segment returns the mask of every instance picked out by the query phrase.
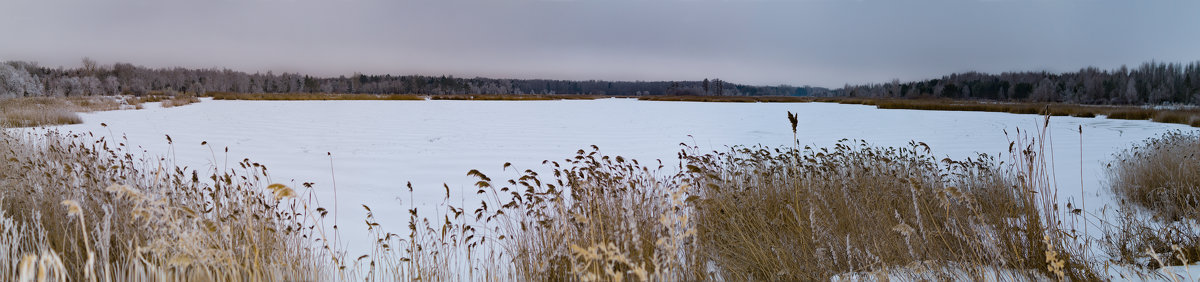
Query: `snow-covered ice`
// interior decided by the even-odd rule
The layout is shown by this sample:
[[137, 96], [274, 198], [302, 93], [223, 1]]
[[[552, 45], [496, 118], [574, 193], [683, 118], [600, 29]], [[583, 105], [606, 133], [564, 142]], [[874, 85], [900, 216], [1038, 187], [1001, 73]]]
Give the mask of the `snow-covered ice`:
[[[880, 110], [871, 106], [824, 103], [721, 103], [640, 101], [629, 99], [538, 101], [220, 101], [207, 99], [200, 103], [179, 107], [113, 111], [82, 114], [85, 123], [58, 127], [63, 130], [117, 137], [127, 135], [132, 145], [143, 147], [149, 154], [165, 154], [169, 148], [164, 135], [170, 135], [179, 164], [201, 169], [247, 158], [269, 167], [273, 181], [297, 185], [303, 182], [316, 182], [316, 192], [325, 206], [332, 206], [331, 178], [336, 175], [343, 238], [365, 238], [364, 214], [360, 204], [370, 205], [380, 221], [388, 230], [404, 231], [409, 198], [405, 183], [411, 181], [416, 190], [413, 196], [418, 207], [440, 204], [445, 193], [441, 183], [448, 184], [456, 198], [472, 193], [475, 180], [465, 172], [476, 168], [498, 180], [503, 180], [502, 166], [506, 161], [521, 169], [542, 167], [541, 160], [573, 157], [576, 150], [598, 145], [603, 153], [649, 162], [659, 158], [670, 168], [675, 166], [681, 141], [708, 150], [720, 150], [729, 145], [791, 145], [793, 136], [785, 112], [800, 113], [799, 135], [800, 143], [826, 147], [843, 138], [862, 139], [878, 146], [905, 146], [911, 139], [928, 143], [937, 155], [958, 159], [975, 156], [976, 151], [993, 155], [1007, 152], [1009, 141], [1002, 130], [1033, 130], [1043, 121], [1041, 116], [1000, 113], [903, 110]], [[1090, 211], [1096, 212], [1111, 198], [1102, 185], [1105, 164], [1114, 153], [1152, 136], [1172, 130], [1195, 130], [1183, 125], [1098, 118], [1053, 117], [1050, 124], [1054, 164], [1061, 201], [1078, 202], [1082, 195]], [[1082, 160], [1080, 154], [1079, 125], [1083, 125]], [[333, 171], [327, 153], [333, 155]]]

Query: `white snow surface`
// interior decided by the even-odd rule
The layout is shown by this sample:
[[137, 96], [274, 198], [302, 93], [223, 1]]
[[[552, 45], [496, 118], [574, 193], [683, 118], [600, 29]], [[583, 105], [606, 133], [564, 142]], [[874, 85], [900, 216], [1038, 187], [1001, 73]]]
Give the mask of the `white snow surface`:
[[[597, 145], [604, 154], [637, 159], [646, 165], [660, 158], [669, 170], [677, 166], [681, 141], [708, 150], [723, 150], [730, 145], [788, 146], [794, 139], [785, 112], [799, 113], [799, 142], [816, 147], [829, 146], [844, 138], [865, 140], [876, 146], [905, 146], [911, 139], [927, 143], [938, 156], [961, 159], [983, 153], [1007, 156], [1008, 142], [1003, 130], [1033, 130], [1044, 121], [1042, 116], [1001, 113], [906, 110], [881, 110], [871, 106], [824, 103], [733, 103], [641, 101], [630, 99], [539, 101], [227, 101], [205, 99], [200, 103], [168, 109], [151, 105], [141, 110], [123, 110], [81, 114], [85, 123], [56, 127], [63, 131], [86, 132], [118, 138], [126, 134], [131, 145], [143, 147], [148, 154], [165, 155], [169, 148], [165, 136], [173, 138], [176, 162], [202, 171], [214, 165], [224, 168], [226, 156], [232, 166], [245, 157], [268, 167], [273, 181], [299, 187], [302, 182], [313, 182], [323, 206], [333, 208], [332, 176], [337, 177], [338, 220], [352, 256], [369, 246], [361, 203], [370, 206], [385, 229], [404, 235], [410, 202], [405, 183], [410, 181], [416, 189], [412, 199], [422, 212], [432, 212], [443, 203], [444, 183], [451, 187], [453, 205], [474, 192], [474, 179], [465, 173], [476, 168], [499, 182], [517, 174], [502, 171], [502, 164], [511, 162], [514, 168], [546, 171], [541, 161], [574, 157], [575, 151]], [[1103, 185], [1105, 163], [1111, 161], [1112, 155], [1150, 137], [1173, 130], [1195, 131], [1184, 125], [1098, 118], [1051, 117], [1052, 160], [1061, 202], [1086, 200], [1089, 212], [1098, 214], [1102, 207], [1113, 202]], [[1082, 160], [1080, 154], [1079, 125], [1083, 125]], [[333, 174], [327, 152], [333, 155]], [[1092, 227], [1093, 238], [1100, 231]]]

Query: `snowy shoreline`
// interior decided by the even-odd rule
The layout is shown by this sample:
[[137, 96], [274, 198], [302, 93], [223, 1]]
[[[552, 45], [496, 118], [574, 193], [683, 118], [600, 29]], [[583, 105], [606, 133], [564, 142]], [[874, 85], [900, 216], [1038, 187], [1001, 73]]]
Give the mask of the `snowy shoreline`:
[[[332, 201], [331, 181], [336, 172], [339, 204], [343, 207], [371, 206], [383, 227], [398, 230], [405, 226], [404, 209], [412, 206], [431, 207], [444, 203], [442, 182], [450, 186], [453, 204], [470, 197], [472, 179], [465, 173], [474, 168], [494, 177], [507, 175], [501, 164], [512, 162], [514, 168], [542, 170], [541, 161], [571, 157], [576, 150], [596, 145], [607, 154], [650, 162], [658, 158], [668, 169], [676, 166], [681, 141], [708, 150], [724, 150], [725, 146], [748, 145], [787, 146], [793, 142], [785, 111], [800, 113], [799, 143], [823, 148], [843, 138], [862, 139], [874, 146], [902, 146], [911, 140], [926, 142], [937, 155], [959, 160], [980, 153], [997, 155], [1007, 150], [1006, 130], [1032, 130], [1043, 121], [1041, 116], [980, 112], [881, 110], [870, 106], [821, 103], [680, 103], [611, 99], [566, 101], [292, 101], [206, 101], [178, 108], [147, 107], [141, 110], [83, 113], [84, 124], [53, 127], [63, 131], [92, 132], [100, 136], [129, 137], [129, 144], [154, 156], [172, 152], [179, 164], [195, 169], [224, 165], [223, 160], [251, 159], [269, 167], [273, 181], [297, 186], [304, 182], [316, 182], [316, 193], [324, 204]], [[1088, 214], [1103, 214], [1105, 207], [1116, 208], [1111, 195], [1104, 187], [1104, 166], [1113, 154], [1147, 138], [1172, 130], [1195, 131], [1191, 127], [1175, 124], [1092, 118], [1052, 117], [1049, 128], [1053, 168], [1061, 204], [1087, 202]], [[365, 213], [360, 209], [345, 208], [336, 214], [342, 222], [360, 222]], [[345, 223], [343, 238], [365, 238], [365, 228]], [[364, 249], [363, 242], [348, 242], [351, 253]], [[411, 181], [416, 189], [410, 202], [404, 183]], [[169, 134], [175, 143], [169, 146], [164, 136]], [[1102, 234], [1093, 225], [1090, 234]], [[223, 147], [229, 147], [229, 154], [222, 156]]]

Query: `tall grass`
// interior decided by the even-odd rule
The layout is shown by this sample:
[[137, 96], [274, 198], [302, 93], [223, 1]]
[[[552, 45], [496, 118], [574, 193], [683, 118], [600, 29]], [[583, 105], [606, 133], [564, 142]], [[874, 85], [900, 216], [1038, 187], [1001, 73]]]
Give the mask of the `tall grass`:
[[[986, 155], [960, 160], [940, 158], [926, 145], [917, 141], [902, 147], [876, 147], [862, 141], [843, 140], [829, 148], [742, 146], [707, 153], [688, 145], [679, 150], [680, 163], [670, 166], [603, 154], [594, 146], [569, 158], [543, 162], [545, 170], [502, 168], [508, 179], [494, 179], [475, 169], [466, 174], [477, 179], [474, 196], [454, 201], [449, 186], [443, 186], [446, 197], [432, 209], [418, 209], [410, 183], [406, 214], [377, 214], [364, 204], [367, 238], [338, 239], [336, 227], [330, 230], [323, 220], [331, 211], [312, 198], [310, 182], [297, 189], [270, 181], [266, 167], [245, 159], [233, 169], [208, 168], [199, 170], [177, 167], [170, 159], [133, 155], [122, 141], [88, 135], [22, 133], [5, 129], [0, 149], [0, 235], [0, 280], [60, 276], [73, 280], [494, 280], [542, 281], [549, 280], [823, 280], [869, 276], [946, 280], [1100, 279], [1095, 259], [1083, 252], [1073, 226], [1064, 225], [1046, 155], [1046, 129], [1013, 133], [1007, 158]], [[1171, 135], [1153, 143], [1172, 149], [1158, 155], [1135, 149], [1113, 183], [1136, 183], [1128, 188], [1173, 185], [1195, 175], [1185, 164], [1163, 171], [1164, 164], [1186, 163], [1200, 142], [1193, 137]], [[1160, 265], [1195, 261], [1188, 237], [1175, 235], [1189, 225], [1129, 225], [1112, 229], [1110, 245], [1122, 245], [1130, 263], [1144, 263], [1149, 253], [1179, 257], [1176, 261], [1158, 259]], [[1193, 217], [1191, 196], [1156, 197], [1161, 189], [1151, 188], [1148, 207], [1179, 205], [1178, 218]], [[408, 216], [407, 232], [395, 233], [376, 218]], [[340, 248], [344, 240], [373, 242], [366, 254], [351, 254]], [[1168, 232], [1144, 232], [1159, 226], [1176, 226]]]
[[[686, 207], [687, 187], [679, 185], [675, 176], [661, 174], [662, 166], [643, 165], [635, 160], [606, 156], [595, 150], [588, 152], [580, 150], [574, 158], [549, 162], [554, 167], [554, 182], [540, 180], [540, 175], [528, 170], [520, 177], [497, 188], [479, 190], [501, 205], [495, 209], [481, 209], [479, 213], [494, 220], [506, 239], [499, 244], [511, 257], [519, 277], [554, 280], [582, 277], [586, 280], [634, 279], [677, 280], [691, 280], [702, 277], [703, 265], [693, 257], [685, 243], [696, 232], [691, 228]], [[482, 179], [481, 188], [492, 188], [483, 174], [475, 174]]]
[[[1106, 240], [1110, 253], [1121, 262], [1153, 268], [1163, 264], [1178, 265], [1200, 261], [1200, 232], [1196, 227], [1200, 220], [1200, 149], [1200, 136], [1176, 131], [1163, 134], [1118, 154], [1115, 161], [1109, 165], [1109, 185], [1121, 204], [1117, 220], [1108, 228]], [[1165, 259], [1151, 260], [1149, 254], [1162, 254]]]
[[807, 102], [820, 101], [816, 98], [806, 97], [780, 96], [638, 96], [638, 100], [653, 101], [678, 101], [701, 102]]
[[740, 102], [744, 103], [761, 102], [791, 102], [795, 103], [814, 102], [872, 105], [882, 109], [900, 109], [999, 112], [1019, 114], [1032, 114], [1091, 118], [1103, 115], [1110, 119], [1152, 120], [1156, 122], [1182, 124], [1200, 127], [1200, 110], [1186, 107], [1174, 107], [1156, 108], [1137, 106], [1092, 105], [1030, 102], [1003, 102], [945, 99], [906, 99], [884, 98], [822, 97], [776, 96], [645, 96], [627, 97], [596, 95], [497, 94], [447, 95], [381, 94], [292, 93], [245, 93], [213, 92], [206, 95], [218, 100], [425, 100], [495, 100], [518, 101], [598, 99], [607, 97], [624, 98], [634, 98], [647, 101], [729, 102]]
[[81, 123], [82, 121], [76, 112], [102, 111], [120, 109], [120, 102], [111, 97], [82, 97], [62, 98], [40, 97], [31, 97], [29, 98], [17, 98], [0, 100], [0, 126], [9, 127], [31, 127]]
[[199, 102], [201, 101], [193, 94], [189, 93], [179, 93], [172, 91], [166, 92], [152, 93], [152, 95], [148, 95], [132, 97], [126, 99], [127, 104], [133, 105], [139, 109], [141, 109], [143, 103], [161, 103], [162, 108], [167, 108], [186, 105]]
[[182, 106], [199, 102], [201, 101], [198, 98], [192, 95], [176, 95], [163, 100], [162, 100], [161, 104], [163, 108], [168, 108], [173, 107]]
[[1022, 181], [1032, 176], [1028, 167], [1001, 167], [990, 155], [961, 161], [937, 160], [921, 142], [900, 148], [880, 148], [845, 140], [831, 148], [787, 148], [739, 147], [727, 152], [702, 155], [686, 155], [689, 184], [699, 187], [693, 222], [698, 230], [696, 256], [711, 258], [719, 270], [717, 276], [729, 280], [826, 280], [839, 274], [859, 272], [887, 272], [891, 269], [956, 265], [961, 268], [940, 273], [940, 279], [991, 279], [983, 269], [1010, 269], [1025, 277], [1053, 277], [1060, 275], [1075, 278], [1095, 277], [1080, 259], [1059, 254], [1058, 262], [1065, 262], [1065, 269], [1049, 270], [1046, 254], [1056, 248], [1061, 251], [1065, 243], [1044, 241], [1058, 230], [1045, 222], [1046, 214], [1042, 209], [1048, 199], [1043, 197], [1044, 183]]
[[471, 95], [434, 95], [430, 96], [430, 100], [469, 100], [492, 101], [535, 101], [558, 100], [591, 100], [601, 98], [606, 96], [592, 95], [584, 95], [580, 94], [574, 95], [561, 95], [539, 94], [473, 94]]
[[943, 99], [874, 99], [852, 98], [832, 98], [828, 101], [851, 104], [873, 105], [881, 109], [902, 109], [960, 111], [1003, 112], [1019, 114], [1038, 114], [1056, 116], [1093, 117], [1104, 115], [1112, 119], [1143, 120], [1152, 120], [1156, 122], [1182, 124], [1200, 127], [1200, 110], [1184, 107], [1173, 107], [1154, 108], [1139, 106], [1087, 105], [1052, 103], [1010, 102], [997, 102]]
[[1110, 165], [1109, 180], [1114, 193], [1119, 199], [1154, 212], [1164, 219], [1179, 220], [1183, 219], [1200, 220], [1200, 136], [1175, 131], [1161, 135], [1120, 153]]
[[424, 100], [425, 98], [417, 95], [397, 94], [380, 95], [370, 94], [346, 94], [324, 93], [242, 93], [220, 92], [211, 92], [206, 94], [208, 97], [212, 97], [216, 100], [259, 100], [282, 101], [317, 100]]
[[0, 222], [0, 242], [4, 242], [0, 263], [7, 271], [0, 272], [0, 280], [10, 281], [22, 277], [64, 277], [73, 280], [125, 281], [134, 280], [313, 280], [320, 277], [324, 268], [317, 260], [320, 249], [311, 247], [314, 234], [310, 217], [290, 188], [265, 189], [266, 167], [247, 161], [239, 162], [240, 169], [199, 171], [176, 167], [164, 159], [144, 159], [129, 153], [120, 141], [103, 138], [90, 142], [82, 136], [57, 133], [17, 133], [3, 130], [0, 154], [5, 160], [0, 169]]
[[[901, 277], [927, 277], [931, 271], [940, 279], [974, 279], [1043, 278], [1097, 279], [1097, 275], [1070, 237], [1078, 235], [1060, 227], [1055, 188], [1048, 178], [1039, 135], [1015, 134], [1013, 156], [1005, 165], [986, 155], [962, 161], [935, 158], [928, 147], [915, 142], [904, 148], [881, 148], [846, 140], [829, 149], [797, 148], [736, 147], [728, 151], [699, 154], [694, 147], [681, 150], [680, 173], [664, 173], [664, 165], [644, 165], [635, 160], [603, 155], [595, 148], [565, 160], [544, 162], [554, 171], [552, 179], [527, 169], [507, 181], [496, 181], [476, 170], [467, 173], [479, 179], [477, 194], [484, 196], [471, 218], [460, 218], [465, 211], [448, 205], [442, 225], [421, 220], [415, 209], [410, 210], [410, 236], [381, 236], [391, 250], [401, 243], [412, 246], [396, 252], [372, 255], [369, 273], [389, 273], [395, 279], [431, 278], [448, 279], [576, 280], [824, 280], [859, 272], [885, 273]], [[428, 269], [430, 265], [444, 265], [448, 254], [466, 258], [469, 264], [456, 275]], [[396, 262], [392, 268], [377, 266], [377, 259]]]

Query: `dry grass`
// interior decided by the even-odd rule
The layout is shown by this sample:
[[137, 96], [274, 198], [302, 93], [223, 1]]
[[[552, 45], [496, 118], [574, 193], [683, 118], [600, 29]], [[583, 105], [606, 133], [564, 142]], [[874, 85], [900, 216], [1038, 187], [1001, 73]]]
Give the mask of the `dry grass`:
[[[632, 160], [581, 150], [574, 158], [546, 162], [555, 172], [550, 181], [529, 169], [506, 181], [495, 181], [475, 170], [467, 174], [479, 178], [477, 193], [486, 197], [472, 214], [448, 205], [443, 224], [429, 224], [412, 209], [409, 239], [380, 235], [389, 246], [413, 245], [389, 255], [372, 254], [369, 273], [389, 273], [388, 279], [430, 278], [464, 279], [447, 270], [428, 267], [444, 264], [447, 253], [468, 259], [473, 279], [530, 280], [825, 280], [849, 273], [864, 272], [887, 273], [923, 265], [939, 279], [980, 279], [990, 277], [989, 269], [1008, 269], [1004, 274], [1033, 279], [1049, 277], [1095, 279], [1095, 274], [1066, 229], [1060, 228], [1055, 187], [1050, 184], [1040, 137], [1021, 133], [1015, 136], [1013, 158], [1005, 166], [986, 156], [962, 161], [938, 160], [926, 146], [916, 142], [905, 148], [875, 148], [863, 143], [843, 142], [831, 149], [738, 147], [730, 151], [696, 154], [693, 147], [681, 152], [683, 172], [663, 175], [662, 165], [648, 166]], [[375, 268], [377, 258], [394, 262], [401, 267]], [[927, 278], [928, 272], [900, 274]], [[447, 241], [446, 233], [461, 235]]]
[[[1200, 220], [1200, 139], [1199, 135], [1171, 132], [1149, 140], [1117, 155], [1116, 161], [1109, 165], [1109, 184], [1114, 194], [1121, 203], [1117, 220], [1106, 228], [1105, 242], [1109, 252], [1118, 262], [1137, 265], [1150, 269], [1158, 268], [1163, 265], [1184, 265], [1200, 260], [1200, 233], [1195, 226]], [[1157, 254], [1163, 254], [1157, 259], [1150, 259]]]
[[154, 103], [159, 102], [163, 108], [177, 107], [200, 102], [200, 101], [196, 96], [189, 94], [176, 94], [172, 95], [150, 95], [127, 98], [127, 103], [141, 109], [143, 103]]
[[1114, 193], [1123, 201], [1154, 212], [1162, 218], [1173, 221], [1178, 221], [1183, 219], [1200, 220], [1200, 136], [1175, 131], [1154, 138], [1121, 153], [1116, 157], [1117, 161], [1110, 165], [1109, 180]]
[[[877, 98], [815, 97], [780, 96], [637, 96], [638, 100], [653, 101], [727, 102], [751, 103], [756, 102], [788, 102], [793, 103], [820, 102], [871, 105], [881, 109], [901, 109], [961, 111], [1001, 112], [1019, 114], [1034, 114], [1056, 116], [1067, 116], [1088, 118], [1103, 115], [1113, 119], [1145, 120], [1149, 119], [1157, 122], [1182, 124], [1200, 127], [1200, 110], [1190, 109], [1149, 108], [1137, 106], [1111, 106], [1047, 103], [1019, 102], [997, 102], [943, 99], [899, 99]], [[486, 94], [468, 95], [356, 94], [304, 93], [240, 93], [214, 92], [207, 95], [218, 100], [425, 100], [488, 100], [511, 101], [568, 100], [586, 100], [603, 98], [611, 96], [594, 95]]]
[[430, 100], [467, 100], [490, 101], [534, 101], [557, 100], [591, 100], [606, 97], [595, 95], [556, 95], [534, 94], [526, 94], [522, 95], [514, 94], [479, 94], [475, 95], [434, 95], [430, 96]]
[[1115, 119], [1138, 120], [1148, 120], [1152, 118], [1156, 115], [1156, 111], [1149, 109], [1140, 109], [1124, 109], [1112, 111], [1108, 113], [1108, 118]]
[[899, 99], [877, 98], [819, 97], [727, 96], [640, 96], [638, 100], [659, 101], [727, 102], [828, 102], [833, 103], [871, 105], [881, 109], [902, 109], [956, 111], [1000, 112], [1019, 114], [1034, 114], [1056, 116], [1067, 116], [1088, 118], [1103, 115], [1113, 119], [1144, 120], [1152, 120], [1157, 122], [1182, 124], [1200, 127], [1200, 110], [1181, 108], [1150, 108], [1138, 106], [1108, 106], [1050, 103], [1014, 102], [997, 102], [947, 99]]
[[372, 253], [360, 257], [348, 276], [384, 280], [487, 280], [520, 281], [605, 280], [695, 280], [700, 270], [683, 257], [684, 242], [694, 234], [688, 228], [684, 193], [673, 177], [657, 174], [659, 168], [645, 167], [634, 161], [581, 150], [574, 158], [546, 163], [552, 165], [555, 175], [546, 181], [533, 170], [518, 171], [505, 164], [504, 169], [517, 175], [506, 181], [496, 181], [474, 169], [467, 174], [480, 179], [476, 184], [479, 208], [472, 211], [465, 210], [458, 204], [444, 202], [432, 215], [418, 213], [415, 206], [409, 210], [409, 234], [383, 233], [371, 214], [367, 220], [376, 244]]
[[[74, 280], [126, 281], [135, 280], [313, 280], [319, 278], [323, 269], [316, 261], [319, 249], [312, 247], [311, 219], [295, 212], [304, 209], [291, 197], [280, 198], [263, 187], [266, 168], [248, 161], [238, 163], [240, 169], [200, 172], [181, 169], [162, 159], [143, 159], [130, 154], [117, 141], [100, 138], [90, 143], [82, 136], [53, 133], [14, 133], [4, 129], [0, 149], [4, 161], [0, 168], [0, 222], [0, 242], [4, 242], [0, 263], [7, 271], [0, 271], [0, 280], [13, 281], [19, 276], [64, 277]], [[55, 270], [48, 274], [32, 270], [47, 267]]]
[[898, 100], [880, 100], [872, 101], [871, 104], [883, 109], [910, 109], [929, 110], [962, 111], [1003, 112], [1019, 114], [1038, 114], [1056, 116], [1094, 117], [1096, 112], [1104, 111], [1104, 107], [1068, 104], [1024, 103], [995, 103], [949, 100]]
[[[909, 274], [962, 279], [987, 277], [981, 268], [1012, 269], [1008, 274], [1030, 278], [1051, 277], [1094, 278], [1063, 242], [1044, 207], [1049, 195], [1033, 143], [1017, 144], [1021, 154], [1008, 166], [1000, 166], [988, 156], [959, 162], [938, 160], [919, 142], [905, 148], [874, 148], [862, 143], [844, 142], [830, 149], [738, 147], [728, 152], [696, 154], [694, 148], [682, 150], [683, 172], [666, 175], [661, 164], [645, 165], [637, 161], [581, 150], [573, 158], [545, 162], [555, 175], [542, 177], [532, 170], [517, 171], [508, 181], [496, 181], [477, 171], [467, 173], [478, 178], [479, 209], [471, 211], [448, 201], [423, 214], [410, 207], [408, 234], [385, 233], [368, 206], [366, 223], [374, 243], [371, 252], [351, 260], [321, 228], [327, 211], [312, 200], [293, 200], [296, 192], [284, 186], [263, 187], [267, 168], [246, 160], [236, 170], [212, 170], [205, 179], [161, 159], [143, 160], [111, 146], [109, 140], [77, 144], [77, 137], [6, 135], [4, 177], [4, 217], [10, 249], [2, 264], [16, 270], [24, 253], [61, 262], [62, 274], [76, 280], [94, 275], [116, 279], [220, 279], [305, 280], [333, 278], [379, 280], [758, 280], [824, 279], [864, 271], [882, 273], [922, 266], [963, 265], [963, 269]], [[72, 200], [79, 208], [60, 204]]]
[[200, 100], [194, 96], [190, 95], [177, 95], [164, 100], [163, 99], [161, 104], [163, 108], [167, 108], [187, 105], [200, 102]]
[[[450, 188], [445, 185], [446, 201], [419, 213], [409, 184], [408, 234], [387, 233], [366, 205], [369, 238], [346, 238], [374, 242], [369, 254], [347, 254], [321, 221], [330, 212], [307, 193], [271, 183], [263, 166], [246, 160], [229, 170], [188, 171], [162, 158], [145, 158], [128, 153], [121, 140], [78, 136], [17, 134], [5, 130], [1, 146], [0, 187], [0, 268], [0, 280], [11, 280], [41, 266], [72, 280], [107, 280], [361, 280], [686, 280], [822, 280], [866, 274], [941, 280], [1098, 279], [1093, 259], [1082, 252], [1074, 226], [1064, 226], [1044, 151], [1045, 131], [1017, 131], [1006, 162], [984, 155], [964, 160], [939, 159], [925, 144], [914, 142], [903, 148], [875, 148], [864, 142], [844, 140], [832, 147], [735, 147], [723, 152], [700, 153], [694, 146], [680, 150], [679, 172], [666, 172], [661, 162], [649, 164], [602, 154], [594, 147], [563, 160], [543, 162], [554, 175], [502, 166], [511, 179], [494, 180], [475, 169], [477, 210], [450, 201]], [[1165, 193], [1161, 187], [1190, 187], [1182, 179], [1196, 180], [1192, 150], [1200, 147], [1197, 137], [1169, 135], [1122, 156], [1129, 164], [1117, 165], [1113, 183], [1132, 183], [1126, 191], [1149, 191], [1147, 207], [1173, 210], [1177, 218], [1194, 219], [1195, 196]], [[1108, 241], [1134, 264], [1146, 261], [1137, 248], [1180, 256], [1179, 262], [1194, 261], [1195, 241], [1187, 224], [1141, 225], [1133, 221], [1117, 224]]]
[[510, 94], [500, 95], [491, 94], [485, 95], [426, 95], [404, 94], [347, 94], [325, 93], [240, 93], [214, 92], [207, 95], [218, 100], [263, 100], [286, 101], [315, 100], [440, 100], [471, 100], [526, 101], [549, 100], [567, 100], [596, 99], [602, 97], [593, 95], [535, 95], [531, 94], [523, 95]]
[[[1029, 167], [1001, 167], [989, 156], [961, 161], [937, 160], [924, 145], [916, 142], [905, 148], [873, 148], [864, 143], [842, 142], [832, 148], [776, 149], [743, 147], [727, 152], [687, 157], [691, 183], [699, 190], [693, 222], [698, 230], [696, 256], [711, 258], [718, 267], [718, 276], [728, 280], [827, 280], [836, 275], [857, 272], [881, 272], [923, 264], [971, 266], [956, 272], [941, 273], [938, 279], [983, 279], [985, 269], [1014, 269], [1028, 277], [1057, 276], [1046, 268], [1054, 262], [1045, 260], [1049, 245], [1061, 251], [1065, 245], [1059, 238], [1047, 245], [1044, 236], [1057, 237], [1058, 229], [1046, 223], [1045, 203], [1051, 199], [1031, 191], [1046, 192], [1045, 182], [1027, 181], [1037, 177]], [[1065, 262], [1063, 275], [1074, 278], [1095, 277], [1080, 259], [1060, 253], [1057, 258]]]
[[76, 113], [81, 112], [115, 110], [120, 108], [120, 103], [112, 97], [83, 97], [61, 98], [37, 97], [33, 98], [19, 98], [0, 100], [0, 126], [9, 127], [31, 127], [81, 123], [82, 121]]
[[127, 99], [127, 103], [134, 105], [139, 105], [145, 103], [150, 103], [161, 102], [170, 98], [169, 96], [161, 95], [145, 95], [143, 96], [137, 96], [131, 97]]
[[961, 111], [1002, 112], [1021, 114], [1036, 114], [1056, 116], [1093, 117], [1104, 115], [1111, 119], [1144, 120], [1152, 120], [1156, 122], [1182, 124], [1200, 127], [1200, 110], [1192, 108], [1149, 108], [1141, 106], [1111, 106], [1047, 103], [1011, 102], [996, 102], [942, 99], [874, 99], [852, 98], [825, 98], [816, 102], [835, 102], [847, 104], [854, 104], [873, 105], [881, 109], [901, 109]]
[[344, 94], [322, 93], [241, 93], [219, 92], [211, 92], [206, 94], [208, 97], [212, 97], [216, 100], [257, 100], [280, 101], [319, 100], [425, 100], [425, 98], [418, 95], [396, 94], [381, 95], [369, 94]]
[[678, 101], [701, 102], [812, 102], [819, 100], [815, 98], [805, 97], [781, 96], [639, 96], [638, 99], [648, 101]]
[[519, 177], [494, 187], [487, 177], [476, 173], [482, 180], [479, 192], [494, 200], [498, 207], [481, 209], [476, 213], [492, 221], [506, 237], [499, 245], [510, 254], [518, 277], [536, 280], [562, 280], [574, 277], [590, 280], [636, 279], [673, 280], [693, 280], [703, 277], [703, 268], [683, 242], [689, 241], [695, 231], [689, 223], [686, 205], [688, 187], [679, 185], [675, 176], [659, 174], [662, 167], [644, 166], [635, 160], [606, 156], [595, 150], [588, 152], [581, 149], [576, 156], [566, 160], [548, 162], [554, 169], [555, 182], [543, 181], [535, 172], [527, 170]]

